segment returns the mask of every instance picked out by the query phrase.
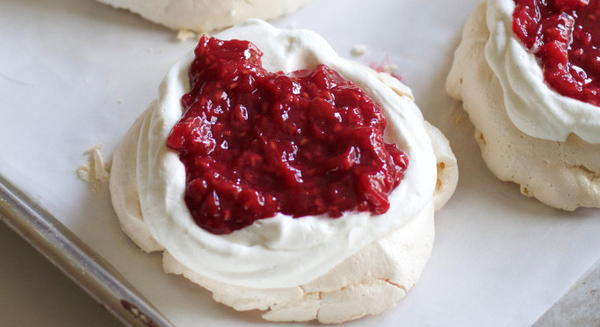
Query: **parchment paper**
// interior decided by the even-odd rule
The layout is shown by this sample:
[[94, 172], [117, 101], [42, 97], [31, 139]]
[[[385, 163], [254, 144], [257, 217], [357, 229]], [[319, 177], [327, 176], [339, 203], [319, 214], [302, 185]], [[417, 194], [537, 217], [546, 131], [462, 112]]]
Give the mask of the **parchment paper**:
[[[2, 0], [0, 6], [0, 171], [37, 200], [110, 262], [177, 326], [265, 326], [256, 313], [238, 313], [212, 301], [208, 292], [177, 276], [168, 276], [162, 272], [159, 255], [145, 255], [120, 232], [106, 187], [92, 193], [76, 176], [74, 170], [87, 159], [81, 153], [91, 146], [102, 144], [104, 154], [110, 154], [129, 126], [154, 98], [160, 81], [170, 66], [194, 46], [192, 41], [176, 42], [174, 33], [126, 12], [113, 9], [89, 0]], [[433, 255], [419, 283], [396, 309], [379, 316], [360, 320], [351, 324], [357, 326], [490, 326], [529, 326], [576, 281], [600, 256], [600, 214], [598, 210], [579, 210], [573, 213], [559, 212], [520, 195], [516, 185], [500, 182], [486, 170], [472, 136], [473, 128], [458, 105], [445, 96], [444, 83], [463, 22], [479, 0], [318, 0], [299, 12], [276, 22], [279, 26], [311, 28], [324, 35], [340, 53], [349, 56], [352, 45], [365, 43], [370, 51], [358, 60], [367, 63], [387, 61], [398, 66], [398, 72], [414, 90], [417, 100], [426, 117], [447, 134], [460, 161], [461, 178], [457, 194], [437, 216], [437, 237]]]

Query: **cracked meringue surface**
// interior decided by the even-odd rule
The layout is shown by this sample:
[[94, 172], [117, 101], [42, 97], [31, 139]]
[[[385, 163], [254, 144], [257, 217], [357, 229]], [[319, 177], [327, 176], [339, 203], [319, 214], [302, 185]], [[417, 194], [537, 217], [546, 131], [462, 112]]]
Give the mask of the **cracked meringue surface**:
[[168, 27], [175, 30], [190, 30], [198, 32], [207, 32], [225, 28], [242, 22], [247, 19], [253, 18], [262, 19], [271, 19], [294, 12], [312, 0], [221, 0], [217, 1], [211, 0], [97, 0], [114, 7], [126, 9], [139, 15], [151, 21]]

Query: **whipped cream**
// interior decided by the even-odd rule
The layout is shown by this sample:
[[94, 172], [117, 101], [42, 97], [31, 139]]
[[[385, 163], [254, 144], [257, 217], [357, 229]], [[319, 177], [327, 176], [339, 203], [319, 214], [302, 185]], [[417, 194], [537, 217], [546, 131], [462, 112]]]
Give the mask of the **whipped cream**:
[[553, 90], [546, 84], [542, 70], [534, 54], [524, 47], [520, 41], [514, 34], [512, 29], [515, 4], [513, 0], [487, 0], [487, 25], [490, 35], [485, 48], [485, 58], [502, 86], [504, 101], [508, 115], [516, 127], [524, 133], [530, 136], [547, 140], [564, 142], [571, 133], [592, 144], [600, 143], [600, 107], [571, 98], [562, 95]]
[[354, 82], [382, 106], [388, 122], [385, 134], [386, 142], [393, 142], [409, 155], [410, 163], [403, 181], [389, 196], [391, 207], [385, 214], [376, 216], [363, 212], [346, 212], [339, 220], [316, 215], [297, 219], [281, 214], [271, 218], [256, 221], [253, 225], [226, 235], [216, 235], [199, 228], [193, 220], [185, 204], [185, 169], [176, 152], [167, 148], [166, 140], [172, 128], [182, 115], [181, 96], [189, 90], [187, 73], [194, 54], [189, 55], [171, 69], [161, 86], [158, 102], [142, 122], [138, 142], [136, 166], [140, 205], [143, 218], [153, 238], [177, 260], [198, 274], [227, 284], [261, 289], [291, 287], [305, 284], [323, 275], [369, 244], [407, 225], [431, 205], [436, 183], [436, 159], [423, 117], [413, 101], [409, 89], [399, 82], [393, 89], [383, 82], [387, 75], [378, 73], [362, 65], [340, 57], [323, 38], [316, 33], [304, 30], [281, 30], [259, 20], [252, 20], [216, 35], [220, 39], [244, 39], [253, 42], [264, 52], [263, 63], [267, 70], [289, 72], [300, 69], [313, 69], [319, 64], [326, 64]]

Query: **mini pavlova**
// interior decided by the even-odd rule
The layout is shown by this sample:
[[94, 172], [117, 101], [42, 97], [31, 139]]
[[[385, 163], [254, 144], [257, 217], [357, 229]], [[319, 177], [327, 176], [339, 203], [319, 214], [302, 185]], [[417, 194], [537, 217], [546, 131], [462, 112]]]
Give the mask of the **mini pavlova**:
[[458, 179], [457, 162], [444, 135], [424, 120], [408, 87], [395, 78], [339, 56], [321, 36], [308, 30], [280, 30], [260, 20], [251, 20], [211, 37], [203, 36], [194, 52], [173, 67], [160, 86], [159, 97], [135, 122], [114, 155], [110, 184], [113, 204], [124, 232], [146, 252], [162, 251], [165, 272], [182, 275], [211, 292], [215, 300], [238, 310], [261, 310], [265, 320], [338, 323], [380, 313], [395, 306], [417, 282], [429, 258], [434, 240], [434, 213], [453, 195]]

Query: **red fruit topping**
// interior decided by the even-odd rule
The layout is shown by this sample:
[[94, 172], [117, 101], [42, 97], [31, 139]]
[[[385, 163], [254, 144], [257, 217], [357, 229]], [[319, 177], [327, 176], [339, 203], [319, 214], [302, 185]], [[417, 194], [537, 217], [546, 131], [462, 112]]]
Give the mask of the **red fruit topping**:
[[545, 81], [555, 90], [562, 95], [600, 106], [600, 0], [515, 0], [516, 6], [513, 16], [513, 30], [526, 47], [532, 51], [539, 60], [544, 72]]
[[262, 52], [250, 42], [237, 40], [225, 41], [202, 36], [195, 51], [196, 56], [189, 71], [191, 91], [181, 98], [184, 115], [173, 128], [167, 142], [168, 147], [178, 152], [180, 158], [186, 169], [186, 183], [185, 201], [198, 226], [214, 234], [226, 234], [250, 225], [256, 220], [272, 217], [278, 213], [299, 217], [310, 215], [325, 215], [333, 218], [340, 217], [344, 211], [368, 211], [374, 214], [384, 214], [389, 208], [388, 194], [401, 182], [408, 165], [408, 157], [393, 145], [384, 143], [383, 137], [386, 121], [381, 108], [358, 87], [327, 66], [321, 65], [312, 71], [302, 70], [288, 74], [267, 72], [262, 66]]

